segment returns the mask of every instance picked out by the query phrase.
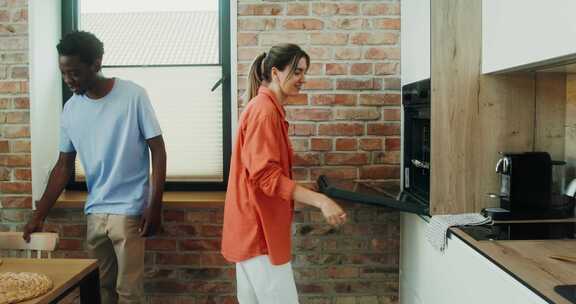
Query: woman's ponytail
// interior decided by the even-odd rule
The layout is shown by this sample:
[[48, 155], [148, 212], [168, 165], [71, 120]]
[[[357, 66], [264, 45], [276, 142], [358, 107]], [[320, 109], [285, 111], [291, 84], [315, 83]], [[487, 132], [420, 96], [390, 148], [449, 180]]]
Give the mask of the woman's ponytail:
[[265, 52], [255, 58], [255, 59], [251, 66], [248, 77], [248, 84], [246, 94], [245, 102], [249, 101], [256, 96], [258, 92], [258, 88], [259, 88], [263, 80], [262, 69], [262, 65], [263, 61], [266, 56]]

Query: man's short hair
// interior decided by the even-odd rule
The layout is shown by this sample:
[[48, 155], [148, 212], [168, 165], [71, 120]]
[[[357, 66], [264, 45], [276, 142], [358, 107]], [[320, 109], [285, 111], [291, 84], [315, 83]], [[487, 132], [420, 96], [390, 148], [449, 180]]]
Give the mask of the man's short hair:
[[102, 58], [104, 51], [103, 43], [92, 33], [84, 31], [76, 31], [67, 34], [61, 39], [57, 46], [57, 49], [60, 56], [79, 56], [80, 60], [86, 64], [91, 65], [98, 59]]

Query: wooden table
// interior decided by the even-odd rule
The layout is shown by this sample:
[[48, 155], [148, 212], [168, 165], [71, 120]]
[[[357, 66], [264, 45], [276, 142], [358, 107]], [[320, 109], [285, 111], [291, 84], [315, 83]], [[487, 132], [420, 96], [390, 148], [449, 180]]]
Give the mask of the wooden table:
[[99, 274], [96, 260], [88, 259], [34, 259], [12, 258], [0, 258], [3, 262], [0, 265], [0, 272], [34, 272], [47, 275], [54, 282], [54, 288], [44, 295], [40, 297], [20, 303], [25, 304], [34, 304], [57, 303], [76, 288], [80, 287], [80, 295], [81, 303], [92, 303], [101, 304], [100, 297]]

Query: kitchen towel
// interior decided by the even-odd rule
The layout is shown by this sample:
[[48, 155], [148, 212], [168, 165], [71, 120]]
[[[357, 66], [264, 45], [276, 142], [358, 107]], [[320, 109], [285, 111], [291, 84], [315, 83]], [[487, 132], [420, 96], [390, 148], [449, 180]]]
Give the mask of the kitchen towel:
[[425, 234], [427, 239], [432, 246], [432, 247], [441, 252], [443, 252], [446, 246], [447, 240], [447, 232], [450, 227], [468, 225], [483, 225], [492, 221], [491, 217], [484, 217], [483, 215], [476, 213], [465, 213], [467, 214], [444, 215], [436, 215], [432, 217], [426, 229]]

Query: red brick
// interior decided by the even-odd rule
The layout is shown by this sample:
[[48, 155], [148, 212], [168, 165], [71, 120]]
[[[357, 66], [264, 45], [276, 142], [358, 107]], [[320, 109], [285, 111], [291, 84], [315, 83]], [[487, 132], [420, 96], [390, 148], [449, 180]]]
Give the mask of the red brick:
[[383, 89], [388, 90], [400, 90], [401, 88], [401, 82], [399, 78], [384, 78], [383, 81]]
[[348, 34], [344, 33], [314, 33], [310, 35], [310, 43], [316, 45], [344, 45], [347, 43], [348, 39]]
[[362, 55], [362, 51], [360, 48], [352, 47], [346, 47], [344, 48], [337, 48], [334, 55], [336, 59], [341, 60], [356, 60], [360, 59]]
[[0, 54], [0, 61], [4, 64], [14, 63], [19, 64], [23, 64], [28, 63], [28, 54], [27, 52], [23, 52], [17, 53], [19, 52], [16, 52], [12, 53], [8, 53]]
[[272, 32], [261, 33], [259, 36], [260, 44], [263, 46], [270, 46], [288, 42], [298, 44], [304, 44], [308, 42], [308, 33], [301, 31], [293, 31], [291, 32], [284, 32], [280, 34]]
[[285, 19], [282, 24], [282, 27], [287, 30], [320, 30], [324, 28], [324, 22], [320, 20], [316, 19]]
[[400, 14], [400, 3], [367, 3], [362, 6], [362, 11], [364, 15], [372, 16], [383, 15], [392, 15], [396, 16]]
[[400, 162], [400, 151], [389, 151], [385, 152], [376, 152], [374, 155], [374, 163], [379, 164], [399, 164]]
[[187, 213], [186, 216], [186, 221], [190, 223], [206, 223], [211, 224], [222, 223], [222, 215], [212, 211], [205, 210], [199, 209], [200, 210], [194, 209], [192, 211]]
[[359, 105], [373, 105], [377, 106], [386, 105], [400, 105], [401, 101], [401, 97], [400, 94], [360, 94]]
[[200, 233], [199, 236], [206, 237], [220, 237], [222, 234], [222, 226], [220, 225], [201, 225], [199, 228]]
[[315, 151], [328, 151], [332, 150], [332, 139], [328, 138], [311, 138], [310, 140], [311, 146], [310, 150]]
[[388, 136], [395, 135], [400, 135], [400, 124], [396, 123], [369, 123], [367, 126], [367, 134], [370, 135]]
[[31, 144], [29, 140], [17, 140], [19, 141], [14, 140], [16, 141], [11, 141], [12, 147], [12, 148], [11, 152], [15, 153], [22, 152], [30, 152], [31, 150]]
[[288, 97], [285, 103], [287, 105], [307, 105], [308, 103], [308, 95], [306, 94], [297, 94], [299, 95], [292, 96], [288, 96]]
[[2, 9], [0, 11], [0, 22], [9, 22], [10, 18], [10, 15], [8, 10]]
[[0, 167], [0, 181], [10, 181], [11, 179], [11, 174], [12, 170], [9, 169], [4, 167]]
[[252, 62], [257, 56], [263, 53], [263, 52], [267, 50], [263, 48], [243, 47], [239, 47], [241, 48], [238, 48], [238, 60], [244, 61], [248, 61]]
[[364, 125], [360, 123], [331, 123], [329, 124], [323, 124], [319, 125], [319, 129], [318, 134], [324, 136], [356, 136], [364, 134]]
[[399, 70], [399, 64], [397, 63], [376, 63], [375, 66], [375, 74], [378, 75], [394, 75], [398, 74]]
[[341, 18], [339, 19], [333, 19], [331, 22], [331, 27], [335, 29], [348, 30], [358, 30], [366, 27], [367, 23], [365, 19], [359, 18]]
[[313, 108], [297, 109], [291, 109], [287, 110], [287, 116], [288, 120], [293, 121], [323, 121], [330, 120], [332, 116], [332, 111], [329, 109], [317, 109]]
[[0, 140], [0, 153], [6, 153], [10, 152], [9, 143], [9, 141], [5, 140]]
[[326, 64], [326, 75], [343, 75], [347, 74], [347, 64], [339, 64], [333, 63], [330, 63]]
[[250, 67], [250, 64], [246, 63], [240, 63], [236, 65], [237, 69], [237, 72], [239, 76], [244, 76], [248, 75]]
[[30, 137], [30, 130], [28, 126], [4, 126], [3, 130], [3, 134], [5, 138], [26, 138]]
[[293, 168], [292, 170], [293, 178], [294, 180], [299, 181], [304, 181], [308, 180], [309, 176], [309, 169], [305, 168]]
[[338, 4], [334, 3], [316, 3], [312, 4], [312, 10], [313, 14], [321, 16], [332, 16], [337, 14], [338, 10]]
[[353, 151], [357, 150], [357, 146], [358, 146], [356, 138], [337, 138], [336, 141], [336, 151]]
[[356, 104], [356, 99], [357, 99], [356, 95], [346, 94], [334, 94], [336, 95], [328, 94], [324, 94], [320, 95], [311, 95], [311, 103], [315, 105], [336, 105], [351, 106]]
[[399, 109], [384, 109], [383, 114], [384, 112], [384, 120], [387, 121], [400, 121], [401, 119], [401, 110]]
[[331, 165], [362, 165], [368, 163], [368, 154], [364, 153], [327, 153], [325, 156], [325, 160], [326, 164]]
[[385, 139], [385, 143], [386, 151], [399, 151], [401, 146], [401, 142], [400, 138], [390, 138], [390, 137]]
[[248, 16], [269, 15], [280, 15], [283, 11], [282, 5], [276, 4], [238, 4], [238, 16]]
[[6, 116], [6, 123], [11, 124], [22, 124], [29, 123], [29, 112], [25, 111], [18, 111], [16, 112], [5, 112]]
[[290, 16], [305, 16], [309, 15], [309, 4], [305, 3], [291, 3], [287, 4], [287, 15]]
[[6, 194], [4, 193], [19, 194], [30, 194], [31, 192], [31, 183], [29, 182], [0, 182], [0, 192]]
[[291, 138], [292, 149], [296, 152], [305, 152], [309, 150], [309, 139], [307, 138]]
[[351, 78], [347, 79], [336, 79], [336, 88], [342, 90], [377, 90], [381, 88], [380, 79], [375, 78], [365, 79], [354, 79]]
[[321, 63], [311, 63], [309, 68], [306, 73], [308, 75], [322, 75], [323, 69], [323, 64]]
[[398, 30], [400, 30], [401, 26], [401, 20], [398, 18], [383, 18], [379, 19], [374, 19], [372, 20], [372, 24], [375, 29]]
[[12, 18], [12, 22], [26, 22], [28, 19], [28, 10], [25, 8], [21, 9], [18, 9], [13, 12]]
[[29, 169], [14, 169], [14, 174], [15, 180], [21, 180], [30, 181], [31, 179], [31, 170]]
[[359, 268], [351, 266], [332, 266], [327, 269], [327, 274], [329, 278], [338, 279], [342, 279], [357, 278], [359, 275]]
[[60, 232], [62, 237], [69, 238], [67, 237], [76, 238], [82, 238], [86, 236], [86, 225], [84, 224], [70, 224], [72, 225], [63, 224]]
[[186, 221], [186, 212], [180, 210], [164, 209], [162, 213], [163, 213], [163, 221], [168, 223], [173, 222], [177, 222], [181, 223]]
[[327, 47], [311, 47], [306, 49], [306, 51], [309, 55], [312, 61], [319, 60], [323, 60], [330, 59], [332, 55], [332, 49]]
[[363, 166], [360, 170], [360, 179], [398, 179], [400, 176], [400, 167], [398, 166], [374, 165], [370, 166]]
[[29, 196], [2, 196], [0, 199], [2, 208], [31, 208], [32, 206], [32, 198]]
[[258, 42], [257, 34], [251, 33], [238, 33], [237, 36], [237, 42], [238, 46], [255, 46], [259, 43]]
[[294, 153], [294, 165], [297, 166], [316, 166], [320, 165], [320, 158], [319, 154], [315, 153], [308, 153], [296, 152], [298, 153]]
[[309, 78], [311, 79], [307, 79], [303, 87], [303, 89], [308, 90], [329, 90], [333, 89], [333, 87], [332, 80], [328, 78]]
[[11, 78], [14, 79], [28, 79], [28, 67], [13, 67], [11, 70]]
[[335, 111], [334, 118], [337, 120], [376, 120], [380, 118], [380, 111], [375, 108], [345, 108], [343, 109], [336, 109]]
[[10, 108], [11, 103], [10, 99], [6, 98], [0, 98], [0, 109], [6, 109]]
[[350, 3], [339, 3], [338, 12], [339, 15], [358, 15], [359, 11], [359, 7], [358, 4]]
[[358, 170], [356, 167], [324, 167], [320, 168], [311, 168], [311, 180], [316, 180], [320, 175], [324, 175], [330, 178], [347, 180], [356, 179]]
[[275, 29], [276, 25], [276, 19], [248, 18], [238, 18], [238, 25], [239, 31], [269, 31]]
[[400, 52], [399, 48], [387, 47], [370, 47], [365, 51], [364, 55], [365, 59], [380, 60], [388, 59], [393, 60], [399, 60], [400, 58]]
[[156, 254], [156, 263], [160, 265], [200, 265], [200, 254], [185, 254], [166, 252], [167, 253], [161, 252]]
[[30, 105], [29, 102], [29, 98], [25, 97], [21, 97], [23, 98], [15, 98], [14, 101], [14, 108], [17, 109], [29, 109]]
[[316, 131], [316, 127], [315, 124], [292, 123], [291, 123], [289, 126], [289, 135], [292, 136], [306, 136], [315, 135]]
[[360, 141], [360, 149], [366, 151], [375, 151], [382, 150], [383, 145], [382, 140], [381, 138], [361, 138]]
[[164, 230], [163, 235], [173, 237], [195, 236], [197, 236], [198, 232], [195, 226], [193, 225], [165, 225], [163, 226]]
[[82, 240], [78, 239], [70, 239], [60, 238], [58, 244], [58, 249], [61, 250], [84, 250]]
[[350, 72], [351, 75], [367, 75], [372, 74], [372, 66], [374, 66], [370, 63], [355, 63], [351, 65]]
[[179, 243], [179, 247], [181, 251], [218, 251], [220, 248], [220, 240], [181, 240], [177, 243]]
[[214, 254], [202, 254], [200, 264], [204, 266], [226, 266], [230, 264], [230, 263], [226, 261], [220, 253], [216, 253]]
[[0, 166], [15, 167], [29, 167], [31, 164], [31, 160], [30, 155], [0, 155]]
[[397, 43], [399, 36], [397, 33], [383, 32], [363, 32], [361, 33], [356, 33], [352, 35], [350, 39], [352, 44], [361, 45], [392, 45]]
[[0, 83], [0, 94], [14, 94], [19, 93], [21, 89], [19, 81], [3, 81], [1, 82]]

